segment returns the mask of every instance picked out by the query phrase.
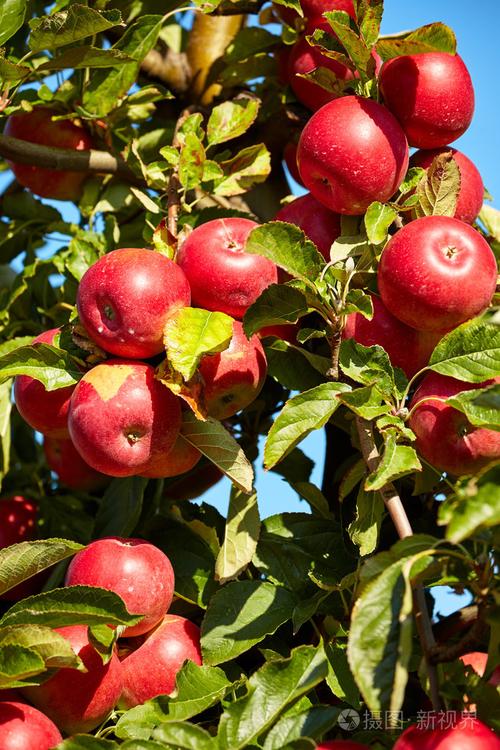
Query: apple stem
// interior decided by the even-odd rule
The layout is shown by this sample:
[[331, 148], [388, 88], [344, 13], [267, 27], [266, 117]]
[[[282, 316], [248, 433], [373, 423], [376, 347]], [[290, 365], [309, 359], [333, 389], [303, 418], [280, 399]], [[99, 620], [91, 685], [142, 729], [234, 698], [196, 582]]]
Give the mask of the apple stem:
[[[435, 711], [441, 711], [441, 703], [436, 666], [430, 662], [430, 655], [436, 646], [432, 625], [425, 597], [424, 587], [419, 583], [414, 590], [414, 614], [428, 674], [431, 701]], [[403, 539], [413, 535], [413, 530], [398, 492], [392, 483], [388, 483], [379, 491], [400, 538]], [[362, 454], [368, 469], [372, 472], [378, 468], [381, 458], [375, 442], [371, 423], [367, 420], [356, 416], [356, 425]]]

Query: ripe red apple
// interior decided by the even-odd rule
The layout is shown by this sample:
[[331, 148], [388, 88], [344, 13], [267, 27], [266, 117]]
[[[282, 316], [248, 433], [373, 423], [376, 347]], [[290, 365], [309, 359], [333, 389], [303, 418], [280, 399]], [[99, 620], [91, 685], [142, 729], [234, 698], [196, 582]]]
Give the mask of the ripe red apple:
[[[23, 496], [18, 495], [0, 499], [0, 549], [22, 542], [35, 540], [37, 533], [37, 521], [38, 509], [36, 503]], [[0, 599], [12, 602], [25, 598], [38, 592], [43, 584], [45, 577], [45, 573], [40, 573], [10, 589], [0, 596]]]
[[65, 668], [59, 670], [44, 683], [35, 687], [23, 688], [22, 692], [28, 700], [55, 722], [60, 729], [68, 734], [89, 732], [103, 721], [116, 704], [120, 696], [122, 688], [122, 666], [115, 652], [109, 662], [104, 666], [101, 657], [89, 642], [87, 626], [74, 625], [54, 629], [68, 640], [72, 648], [81, 659], [87, 670], [85, 673], [73, 669]]
[[298, 168], [297, 161], [297, 157], [298, 143], [292, 142], [294, 141], [289, 141], [286, 145], [283, 152], [283, 157], [287, 167], [292, 177], [299, 185], [303, 185]]
[[131, 614], [144, 614], [143, 619], [137, 624], [125, 629], [123, 636], [134, 636], [146, 633], [159, 623], [167, 611], [171, 603], [174, 589], [174, 573], [169, 559], [158, 547], [141, 539], [110, 537], [94, 541], [74, 556], [68, 568], [65, 579], [65, 586], [81, 585], [102, 587], [114, 592], [120, 596]]
[[316, 746], [316, 750], [369, 750], [368, 746], [363, 744], [348, 740], [335, 740], [331, 741], [326, 741]]
[[214, 355], [205, 355], [200, 362], [199, 371], [204, 381], [204, 399], [209, 415], [220, 420], [226, 419], [252, 403], [258, 395], [262, 388], [267, 374], [267, 362], [263, 348], [257, 335], [253, 335], [249, 341], [245, 334], [241, 323], [235, 321], [233, 325], [233, 334], [230, 345], [226, 350]]
[[421, 167], [425, 169], [431, 166], [434, 159], [441, 154], [449, 152], [453, 153], [453, 158], [459, 169], [461, 178], [461, 183], [454, 217], [464, 222], [472, 224], [478, 216], [483, 204], [484, 196], [484, 185], [480, 173], [472, 161], [464, 154], [450, 147], [437, 149], [421, 150], [414, 153], [410, 159], [410, 167]]
[[144, 641], [122, 661], [123, 675], [123, 691], [121, 701], [125, 707], [130, 708], [143, 703], [159, 695], [170, 694], [174, 690], [176, 677], [183, 663], [188, 659], [199, 665], [201, 664], [200, 636], [198, 627], [187, 619], [173, 615], [166, 615], [163, 620], [153, 632], [147, 635]]
[[285, 205], [278, 213], [274, 219], [294, 224], [299, 227], [316, 246], [328, 263], [330, 259], [330, 252], [331, 246], [341, 233], [340, 215], [334, 213], [318, 202], [312, 194], [308, 193]]
[[380, 87], [385, 104], [397, 118], [401, 124], [411, 146], [428, 149], [442, 147], [457, 139], [466, 131], [471, 122], [474, 110], [474, 91], [470, 75], [461, 57], [441, 52], [431, 52], [393, 58], [384, 63], [380, 75]]
[[398, 231], [389, 242], [383, 251], [378, 271], [378, 286], [383, 301], [389, 311], [403, 322], [419, 330], [436, 331], [449, 331], [463, 322], [480, 314], [489, 306], [496, 287], [498, 270], [494, 254], [485, 239], [470, 226], [454, 218], [442, 216], [427, 216], [411, 222]]
[[[51, 391], [47, 391], [41, 382], [26, 375], [20, 375], [15, 378], [14, 397], [18, 411], [25, 421], [34, 429], [52, 437], [67, 437], [68, 433], [67, 425], [69, 402], [75, 386], [70, 386]], [[53, 345], [60, 331], [60, 327], [43, 332], [33, 340], [33, 344], [42, 343]]]
[[267, 326], [259, 330], [257, 334], [261, 340], [269, 336], [274, 336], [295, 345], [297, 342], [297, 335], [299, 328], [297, 324], [277, 324], [275, 325]]
[[[64, 114], [51, 108], [38, 107], [29, 112], [23, 112], [12, 115], [8, 118], [4, 131], [5, 135], [40, 145], [77, 150], [90, 150], [93, 144], [90, 134], [82, 127], [69, 120], [53, 121], [52, 117]], [[87, 176], [85, 172], [77, 172], [47, 169], [34, 166], [16, 163], [9, 161], [9, 165], [19, 183], [41, 197], [63, 200], [77, 201], [80, 196], [83, 183]]]
[[261, 256], [245, 254], [245, 245], [249, 234], [258, 225], [254, 222], [244, 218], [227, 218], [210, 221], [194, 229], [180, 248], [177, 261], [185, 273], [191, 286], [193, 303], [208, 310], [224, 312], [236, 318], [242, 318], [248, 308], [270, 284], [277, 282], [277, 269], [274, 263]]
[[154, 368], [146, 363], [130, 360], [110, 360], [95, 367], [85, 374], [76, 387], [71, 400], [68, 425], [72, 441], [83, 459], [96, 470], [112, 476], [131, 476], [147, 470], [151, 461], [172, 449], [179, 433], [181, 421], [181, 411], [178, 399], [156, 379]]
[[224, 475], [215, 464], [209, 462], [205, 462], [195, 466], [189, 473], [175, 478], [175, 480], [169, 483], [165, 491], [164, 496], [177, 501], [190, 500], [200, 497], [222, 479]]
[[393, 366], [400, 367], [406, 374], [409, 379], [427, 365], [431, 354], [441, 334], [425, 333], [409, 327], [396, 318], [389, 312], [380, 298], [375, 295], [370, 295], [373, 303], [374, 313], [372, 320], [368, 320], [359, 313], [353, 313], [347, 316], [343, 337], [347, 339], [352, 338], [358, 343], [367, 346], [380, 345], [386, 350]]
[[142, 476], [152, 478], [164, 478], [176, 476], [183, 474], [191, 470], [200, 461], [202, 454], [186, 440], [179, 436], [176, 441], [173, 448], [167, 453], [160, 455], [153, 463], [152, 461], [147, 470], [143, 472]]
[[404, 134], [398, 122], [389, 111], [375, 101], [355, 96], [345, 96], [328, 103], [314, 114], [305, 126], [299, 143], [298, 156], [299, 170], [304, 183], [316, 199], [335, 213], [361, 215], [373, 201], [386, 201], [395, 193], [406, 173], [408, 162], [408, 145]]
[[[462, 382], [436, 373], [429, 373], [415, 392], [409, 408], [415, 407], [408, 423], [417, 436], [416, 445], [417, 451], [436, 468], [454, 475], [472, 474], [500, 458], [500, 432], [472, 425], [463, 413], [437, 399], [445, 399], [463, 391], [480, 388], [500, 381], [500, 378], [480, 384]], [[416, 405], [424, 399], [430, 399], [417, 406]]]
[[[340, 10], [347, 12], [355, 21], [356, 15], [354, 8], [353, 0], [301, 0], [301, 7], [306, 18], [311, 18], [319, 16], [328, 11]], [[295, 20], [298, 16], [293, 9], [274, 4], [274, 9], [279, 17], [283, 19], [288, 24], [293, 26]]]
[[90, 337], [107, 352], [126, 358], [149, 358], [163, 351], [163, 331], [167, 318], [180, 308], [190, 304], [190, 291], [187, 279], [179, 266], [161, 254], [148, 249], [125, 248], [109, 252], [87, 270], [80, 282], [77, 297], [77, 306], [80, 319]]
[[62, 741], [62, 737], [58, 729], [53, 722], [38, 710], [24, 703], [10, 700], [0, 702], [0, 747], [4, 750], [52, 750]]
[[[467, 654], [462, 655], [460, 659], [465, 666], [469, 666], [481, 677], [483, 677], [485, 671], [488, 658], [488, 654], [484, 652], [472, 652]], [[500, 685], [500, 665], [496, 667], [488, 681], [488, 683], [495, 687]]]
[[[462, 718], [454, 727], [433, 729], [421, 728], [417, 724], [412, 725], [399, 737], [394, 746], [393, 750], [500, 750], [500, 740], [489, 727], [471, 715], [470, 717]], [[434, 720], [434, 726], [439, 727], [439, 715]], [[446, 726], [446, 717], [442, 721]], [[432, 719], [428, 723], [432, 728]]]
[[110, 478], [95, 470], [85, 462], [76, 449], [70, 438], [58, 438], [44, 437], [43, 446], [48, 467], [57, 475], [60, 483], [71, 489], [89, 492], [101, 489]]

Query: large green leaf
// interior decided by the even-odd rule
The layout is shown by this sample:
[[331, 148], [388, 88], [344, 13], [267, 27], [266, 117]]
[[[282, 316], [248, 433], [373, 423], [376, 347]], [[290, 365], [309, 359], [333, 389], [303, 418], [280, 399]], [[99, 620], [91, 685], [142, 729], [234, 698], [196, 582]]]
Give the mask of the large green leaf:
[[82, 373], [72, 359], [62, 350], [50, 345], [38, 342], [36, 345], [24, 346], [19, 347], [7, 353], [0, 357], [0, 382], [19, 375], [27, 375], [41, 382], [48, 391], [64, 387], [75, 385], [82, 376]]
[[440, 215], [453, 217], [455, 215], [458, 197], [461, 185], [461, 173], [451, 151], [437, 155], [426, 173], [417, 184], [417, 193], [419, 200], [415, 207], [415, 212], [418, 217], [433, 215]]
[[414, 448], [410, 446], [398, 444], [396, 436], [392, 433], [386, 433], [384, 442], [385, 444], [383, 455], [378, 467], [368, 476], [365, 482], [365, 489], [368, 491], [375, 491], [380, 490], [389, 483], [393, 481], [416, 471], [421, 471], [422, 467]]
[[[216, 740], [210, 735], [208, 731], [197, 725], [184, 722], [173, 722], [159, 726], [153, 731], [153, 739], [157, 740], [163, 744], [158, 745], [158, 749], [167, 747], [179, 750], [216, 750]], [[146, 743], [144, 750], [148, 750]], [[140, 745], [136, 749], [140, 750]]]
[[440, 506], [439, 515], [439, 523], [447, 524], [446, 537], [456, 545], [484, 528], [500, 525], [500, 467], [496, 466], [487, 471], [477, 479], [472, 479], [459, 489], [456, 497], [446, 501]]
[[305, 737], [318, 739], [336, 724], [341, 709], [323, 705], [316, 705], [298, 712], [293, 708], [289, 714], [285, 714], [275, 725], [267, 735], [263, 746], [264, 750], [280, 750], [293, 740]]
[[456, 38], [454, 32], [443, 23], [437, 22], [419, 28], [411, 32], [406, 32], [396, 36], [380, 38], [375, 48], [384, 61], [385, 60], [402, 55], [410, 55], [431, 52], [443, 52], [451, 54], [456, 54]]
[[117, 536], [127, 537], [131, 535], [140, 517], [143, 505], [144, 492], [149, 480], [135, 476], [126, 478], [114, 479], [106, 490], [100, 502], [93, 533], [94, 537]]
[[255, 492], [250, 495], [245, 494], [233, 488], [230, 500], [223, 543], [216, 561], [215, 574], [216, 579], [224, 583], [237, 577], [250, 563], [255, 553], [260, 531], [260, 519], [257, 501], [257, 496]]
[[387, 240], [389, 228], [397, 216], [397, 212], [393, 207], [377, 202], [371, 203], [365, 214], [364, 222], [368, 238], [371, 243], [377, 245], [384, 243]]
[[210, 115], [207, 126], [207, 137], [209, 146], [220, 144], [238, 137], [245, 133], [255, 120], [259, 112], [260, 102], [257, 98], [251, 98], [246, 96], [230, 101], [226, 101], [214, 107]]
[[346, 339], [341, 342], [339, 357], [339, 366], [346, 376], [363, 385], [376, 385], [378, 390], [385, 396], [391, 396], [395, 390], [395, 373], [388, 356], [384, 349], [378, 345], [367, 347], [357, 343], [352, 339]]
[[82, 662], [72, 649], [68, 640], [54, 630], [46, 626], [34, 625], [19, 625], [0, 628], [0, 646], [16, 645], [31, 649], [37, 653], [43, 661], [45, 668], [83, 668]]
[[121, 66], [127, 63], [134, 62], [133, 58], [119, 50], [111, 49], [105, 50], [90, 46], [78, 46], [76, 47], [68, 48], [58, 55], [50, 59], [37, 68], [37, 71], [59, 70], [63, 70], [68, 68], [79, 69], [87, 67], [96, 68], [107, 68]]
[[0, 689], [12, 687], [17, 687], [24, 683], [27, 684], [31, 678], [41, 673], [45, 670], [44, 662], [40, 655], [34, 650], [17, 644], [10, 644], [4, 645], [0, 644]]
[[83, 548], [81, 544], [63, 539], [47, 539], [38, 541], [22, 542], [0, 550], [0, 594], [4, 593], [25, 580], [61, 561], [70, 557]]
[[194, 374], [202, 356], [206, 354], [215, 354], [224, 350], [228, 347], [232, 338], [234, 320], [226, 314], [221, 312], [212, 312], [198, 308], [184, 307], [168, 319], [164, 331], [164, 342], [170, 364], [177, 371], [181, 374], [186, 381], [190, 380]]
[[430, 369], [444, 375], [468, 382], [480, 383], [488, 379], [500, 376], [500, 327], [482, 320], [474, 320], [463, 324], [446, 335], [437, 345], [433, 352], [428, 365]]
[[47, 49], [53, 49], [67, 45], [73, 44], [77, 41], [100, 33], [121, 23], [121, 15], [118, 10], [104, 11], [98, 11], [80, 4], [74, 3], [67, 9], [50, 15], [32, 19], [30, 23], [31, 33], [29, 41], [31, 49], [35, 52]]
[[461, 392], [447, 399], [447, 403], [465, 414], [471, 423], [477, 426], [496, 430], [500, 430], [500, 385], [498, 383], [484, 389], [475, 389]]
[[310, 284], [319, 276], [325, 263], [323, 258], [318, 251], [313, 243], [307, 239], [304, 233], [298, 227], [282, 222], [270, 222], [253, 230], [249, 235], [246, 246], [246, 252], [264, 256], [291, 275], [305, 282]]
[[301, 291], [283, 284], [273, 284], [263, 291], [255, 303], [249, 307], [244, 316], [243, 324], [246, 335], [250, 336], [265, 327], [285, 323], [295, 323], [308, 312], [307, 299]]
[[26, 0], [2, 0], [0, 7], [0, 46], [2, 46], [20, 29], [24, 22], [27, 6]]
[[378, 493], [368, 492], [362, 487], [358, 491], [356, 506], [356, 515], [348, 528], [349, 535], [353, 543], [358, 547], [361, 556], [365, 556], [374, 552], [377, 546], [379, 537], [380, 529], [385, 507], [382, 498]]

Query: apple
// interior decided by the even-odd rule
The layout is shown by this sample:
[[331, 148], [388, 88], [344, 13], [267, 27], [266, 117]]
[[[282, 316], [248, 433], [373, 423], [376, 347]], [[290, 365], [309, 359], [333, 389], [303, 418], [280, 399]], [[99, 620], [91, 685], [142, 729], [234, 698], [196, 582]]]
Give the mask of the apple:
[[87, 625], [73, 625], [58, 628], [54, 630], [68, 640], [72, 648], [82, 661], [87, 671], [83, 672], [67, 668], [60, 669], [40, 686], [23, 688], [22, 692], [25, 697], [57, 724], [60, 729], [68, 734], [89, 732], [102, 722], [118, 702], [122, 688], [122, 666], [115, 652], [108, 663], [104, 665], [101, 657], [89, 642]]
[[172, 449], [167, 453], [160, 455], [155, 461], [151, 463], [147, 470], [143, 472], [142, 476], [150, 478], [164, 478], [176, 476], [183, 474], [191, 470], [200, 460], [202, 455], [199, 451], [180, 435], [179, 435]]
[[[301, 7], [305, 17], [310, 18], [320, 16], [324, 13], [329, 11], [340, 10], [346, 12], [354, 21], [356, 17], [353, 0], [301, 0]], [[274, 3], [274, 9], [278, 16], [288, 24], [293, 26], [295, 21], [299, 16], [292, 8], [288, 8]]]
[[249, 306], [255, 302], [265, 288], [277, 281], [277, 269], [274, 263], [261, 256], [245, 253], [245, 245], [249, 234], [258, 225], [253, 221], [242, 218], [215, 219], [195, 228], [181, 246], [178, 255], [178, 263], [186, 275], [191, 286], [193, 303], [210, 311], [220, 311], [237, 318], [242, 318]]
[[483, 204], [484, 196], [484, 185], [480, 173], [472, 161], [464, 154], [453, 148], [448, 147], [439, 149], [421, 150], [414, 153], [410, 159], [410, 167], [420, 167], [426, 169], [431, 166], [434, 159], [441, 154], [451, 152], [460, 172], [461, 183], [454, 217], [466, 223], [472, 224], [478, 216]]
[[427, 216], [408, 223], [393, 236], [383, 251], [378, 271], [378, 286], [382, 300], [391, 313], [403, 322], [419, 330], [434, 331], [448, 331], [483, 312], [490, 304], [496, 287], [498, 270], [494, 254], [485, 239], [472, 227], [452, 217], [438, 216]]
[[[483, 652], [471, 652], [461, 656], [460, 659], [465, 666], [469, 666], [481, 677], [483, 677], [488, 659], [488, 654]], [[495, 687], [500, 686], [500, 664], [494, 670], [488, 681], [488, 683]]]
[[363, 744], [358, 743], [350, 740], [334, 740], [332, 741], [326, 741], [316, 746], [316, 750], [369, 750], [368, 746]]
[[[14, 389], [14, 397], [18, 411], [25, 421], [35, 430], [49, 436], [59, 438], [68, 436], [68, 428], [67, 424], [69, 401], [75, 386], [70, 386], [50, 391], [47, 391], [41, 382], [27, 375], [20, 375], [15, 378]], [[43, 343], [55, 346], [55, 341], [60, 332], [61, 328], [54, 328], [42, 333], [33, 340], [32, 344]]]
[[195, 466], [193, 470], [188, 473], [175, 478], [173, 482], [169, 482], [165, 490], [164, 496], [177, 501], [196, 499], [205, 493], [221, 480], [225, 476], [215, 464], [209, 462], [205, 462]]
[[233, 335], [229, 346], [226, 350], [214, 355], [206, 355], [201, 359], [199, 370], [204, 382], [204, 400], [209, 416], [219, 420], [224, 420], [251, 404], [261, 391], [267, 374], [267, 360], [259, 337], [255, 334], [248, 340], [239, 321], [234, 321], [233, 326]]
[[56, 725], [40, 711], [22, 702], [1, 700], [0, 705], [0, 747], [4, 750], [53, 750], [63, 739]]
[[472, 120], [474, 109], [474, 91], [470, 75], [460, 56], [441, 52], [431, 52], [396, 57], [385, 62], [380, 73], [380, 88], [385, 104], [397, 118], [401, 124], [411, 146], [428, 149], [442, 147], [459, 138], [468, 128]]
[[367, 319], [359, 313], [351, 313], [347, 317], [343, 335], [346, 339], [353, 338], [356, 342], [365, 346], [380, 345], [386, 350], [393, 366], [401, 368], [409, 378], [425, 367], [435, 346], [440, 338], [440, 334], [427, 333], [419, 331], [406, 325], [392, 315], [378, 296], [371, 294], [374, 312], [372, 320]]
[[410, 404], [411, 415], [409, 425], [416, 435], [416, 449], [426, 460], [438, 469], [454, 475], [472, 474], [500, 458], [500, 432], [472, 425], [464, 414], [441, 401], [461, 392], [480, 388], [500, 381], [500, 377], [480, 384], [464, 382], [435, 373], [429, 373], [422, 381], [415, 393]]
[[[22, 495], [17, 495], [0, 499], [0, 549], [22, 542], [35, 540], [37, 533], [37, 523], [38, 509], [36, 503]], [[0, 599], [13, 602], [24, 598], [38, 592], [45, 578], [45, 573], [40, 573], [10, 589], [0, 596]]]
[[172, 601], [174, 588], [174, 574], [169, 558], [157, 547], [150, 543], [140, 539], [130, 538], [109, 537], [94, 541], [74, 556], [68, 568], [65, 579], [65, 586], [83, 585], [101, 587], [114, 592], [120, 596], [131, 614], [144, 614], [143, 619], [137, 624], [125, 629], [123, 636], [134, 636], [146, 633], [159, 623], [167, 611]]
[[290, 140], [285, 146], [283, 153], [283, 158], [292, 178], [300, 185], [303, 185], [298, 168], [297, 161], [297, 157], [298, 143]]
[[300, 327], [296, 324], [289, 324], [285, 323], [283, 324], [279, 324], [267, 326], [259, 330], [257, 334], [260, 339], [263, 339], [269, 336], [273, 336], [293, 344], [297, 344], [297, 334]]
[[[91, 136], [84, 128], [69, 120], [55, 121], [51, 118], [65, 113], [49, 108], [37, 107], [30, 112], [20, 112], [8, 117], [4, 131], [4, 135], [45, 146], [77, 150], [90, 150], [93, 145]], [[81, 195], [82, 185], [88, 175], [84, 172], [78, 172], [48, 169], [8, 161], [9, 165], [19, 183], [41, 197], [63, 200], [77, 201]]]
[[190, 304], [190, 288], [184, 273], [178, 265], [159, 253], [143, 248], [123, 248], [111, 252], [102, 257], [86, 271], [79, 284], [77, 296], [77, 309], [81, 321], [91, 339], [107, 352], [125, 358], [150, 358], [164, 351], [163, 331], [167, 319], [180, 308]]
[[299, 227], [316, 246], [328, 263], [330, 260], [330, 252], [331, 246], [341, 233], [340, 215], [334, 213], [318, 202], [312, 194], [308, 193], [285, 205], [278, 213], [275, 218], [276, 220], [291, 223]]
[[155, 378], [155, 370], [151, 365], [133, 360], [120, 360], [116, 359], [100, 364], [88, 371], [78, 383], [71, 398], [68, 424], [71, 438], [77, 450], [85, 461], [97, 471], [116, 477], [133, 476], [147, 470], [151, 461], [172, 449], [179, 434], [181, 422], [181, 411], [178, 398]]
[[[440, 728], [439, 714], [435, 719], [430, 718], [428, 722], [429, 728], [419, 726], [415, 724], [406, 729], [396, 742], [392, 750], [500, 750], [500, 740], [491, 729], [472, 715], [461, 719], [455, 726], [447, 728]], [[446, 717], [442, 723], [446, 726]]]
[[121, 701], [125, 707], [130, 708], [138, 705], [159, 695], [172, 693], [175, 687], [176, 676], [182, 665], [188, 659], [201, 666], [200, 633], [198, 627], [187, 619], [173, 615], [166, 615], [163, 620], [153, 632], [147, 635], [143, 642], [122, 661], [123, 675], [123, 691]]
[[60, 483], [71, 489], [87, 492], [99, 490], [109, 481], [109, 477], [95, 470], [85, 462], [76, 449], [70, 438], [53, 438], [44, 436], [43, 447], [48, 467], [56, 474]]
[[355, 96], [344, 96], [325, 105], [313, 115], [304, 127], [299, 143], [298, 156], [299, 171], [305, 185], [317, 200], [336, 213], [356, 215], [363, 214], [373, 201], [386, 201], [395, 193], [406, 173], [409, 159], [407, 141], [399, 123], [389, 111], [375, 101]]

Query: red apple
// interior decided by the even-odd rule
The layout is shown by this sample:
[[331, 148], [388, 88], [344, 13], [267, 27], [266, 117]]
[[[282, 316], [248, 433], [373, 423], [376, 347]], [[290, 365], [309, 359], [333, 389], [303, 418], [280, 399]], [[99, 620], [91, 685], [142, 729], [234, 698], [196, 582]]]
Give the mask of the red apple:
[[[440, 728], [440, 719], [438, 714], [433, 721], [432, 717], [421, 727], [415, 724], [410, 726], [399, 738], [394, 746], [393, 750], [500, 750], [500, 740], [488, 726], [472, 716], [462, 718], [455, 726], [448, 728]], [[446, 715], [441, 722], [443, 726], [447, 726]]]
[[150, 466], [141, 476], [152, 478], [164, 478], [177, 476], [189, 471], [200, 461], [202, 454], [193, 446], [180, 435], [176, 441], [173, 448], [169, 452], [159, 456], [155, 462], [151, 462]]
[[60, 483], [71, 489], [89, 492], [100, 489], [109, 481], [109, 477], [95, 470], [85, 462], [76, 449], [70, 438], [58, 438], [44, 437], [43, 447], [48, 467], [57, 475]]
[[179, 266], [159, 253], [146, 249], [123, 248], [109, 253], [101, 258], [87, 270], [80, 282], [77, 297], [77, 306], [80, 319], [90, 337], [107, 352], [126, 358], [149, 358], [163, 351], [163, 331], [167, 318], [180, 308], [190, 304], [190, 291], [188, 281]]
[[261, 256], [245, 254], [245, 245], [249, 234], [258, 225], [254, 222], [244, 218], [227, 218], [210, 221], [194, 229], [182, 245], [178, 255], [178, 262], [185, 273], [191, 286], [193, 303], [208, 310], [224, 312], [236, 318], [242, 318], [248, 308], [270, 284], [277, 282], [277, 269], [274, 263]]
[[489, 306], [496, 287], [498, 270], [494, 254], [485, 239], [470, 226], [454, 218], [442, 216], [427, 216], [409, 223], [394, 235], [383, 251], [378, 271], [378, 286], [383, 301], [389, 311], [403, 322], [419, 330], [440, 331], [450, 330], [469, 319], [478, 315]]
[[89, 732], [104, 720], [117, 703], [122, 689], [122, 666], [115, 652], [108, 664], [103, 664], [101, 657], [89, 642], [87, 626], [75, 625], [54, 629], [68, 640], [72, 648], [82, 661], [87, 670], [85, 673], [73, 669], [65, 668], [59, 670], [44, 683], [35, 687], [23, 688], [22, 693], [40, 710], [56, 723], [59, 728], [68, 734]]
[[[25, 421], [34, 429], [52, 437], [67, 437], [68, 433], [67, 425], [69, 402], [75, 386], [70, 386], [50, 391], [47, 391], [41, 382], [27, 375], [20, 375], [15, 378], [14, 397], [18, 411]], [[33, 344], [42, 343], [53, 345], [57, 336], [60, 332], [60, 328], [56, 328], [44, 332], [33, 340]]]
[[[38, 511], [37, 505], [31, 500], [19, 495], [0, 499], [0, 549], [25, 541], [31, 541], [35, 539], [37, 532], [36, 526]], [[43, 572], [23, 582], [1, 595], [0, 599], [10, 601], [17, 601], [38, 592], [45, 579]]]
[[330, 261], [330, 252], [331, 246], [341, 233], [340, 215], [332, 212], [316, 200], [310, 192], [285, 205], [276, 216], [276, 220], [296, 224], [316, 246], [327, 262]]
[[148, 364], [131, 360], [110, 360], [95, 367], [85, 374], [76, 387], [71, 400], [68, 422], [71, 438], [77, 450], [85, 461], [97, 471], [113, 476], [131, 476], [147, 470], [151, 462], [172, 449], [179, 434], [181, 419], [179, 400], [155, 378], [155, 369]]
[[316, 746], [316, 750], [369, 750], [368, 746], [363, 744], [348, 740], [335, 740], [331, 741], [326, 741]]
[[174, 573], [169, 559], [161, 550], [152, 544], [140, 539], [128, 539], [116, 537], [110, 537], [94, 541], [74, 556], [68, 568], [65, 579], [65, 586], [83, 585], [101, 587], [114, 592], [120, 596], [131, 614], [144, 614], [143, 619], [137, 624], [125, 629], [123, 636], [134, 636], [146, 633], [158, 624], [168, 610], [172, 600], [174, 588]]
[[[8, 118], [4, 131], [5, 135], [40, 145], [77, 150], [90, 150], [93, 145], [91, 136], [84, 128], [68, 120], [53, 121], [52, 117], [64, 114], [53, 109], [38, 107], [29, 112], [23, 112], [12, 115]], [[41, 197], [63, 200], [77, 201], [81, 194], [82, 185], [87, 176], [86, 172], [77, 172], [47, 169], [34, 166], [16, 163], [8, 161], [9, 165], [19, 183]]]
[[295, 345], [297, 342], [297, 335], [299, 328], [297, 324], [277, 324], [275, 325], [267, 326], [259, 330], [257, 334], [260, 339], [263, 339], [269, 336], [274, 336]]
[[461, 178], [461, 183], [454, 217], [464, 222], [472, 224], [478, 216], [483, 204], [484, 196], [484, 186], [480, 173], [472, 161], [462, 153], [450, 147], [437, 149], [415, 151], [410, 160], [410, 167], [421, 167], [425, 169], [431, 166], [434, 159], [441, 154], [449, 152], [453, 153], [453, 158], [459, 169]]
[[389, 312], [380, 298], [372, 294], [374, 313], [372, 320], [368, 320], [362, 315], [358, 313], [353, 313], [347, 316], [346, 325], [344, 331], [344, 339], [353, 338], [356, 342], [365, 346], [380, 345], [386, 350], [393, 366], [400, 367], [405, 373], [409, 379], [427, 365], [431, 354], [440, 337], [440, 334], [425, 333], [409, 327], [396, 318]]
[[283, 157], [291, 176], [299, 185], [303, 185], [298, 168], [297, 161], [297, 156], [298, 144], [293, 141], [289, 141], [286, 145], [283, 152]]
[[[483, 652], [473, 652], [463, 655], [459, 658], [465, 666], [469, 666], [481, 677], [483, 677], [488, 659], [488, 654]], [[494, 670], [488, 681], [488, 683], [495, 687], [500, 686], [500, 664]]]
[[425, 377], [415, 393], [410, 405], [410, 409], [415, 408], [408, 423], [417, 436], [416, 445], [417, 451], [436, 468], [454, 475], [472, 474], [500, 458], [500, 432], [472, 425], [463, 413], [437, 399], [446, 399], [460, 392], [480, 388], [500, 381], [500, 378], [480, 384], [464, 382], [435, 373], [431, 373]]
[[411, 146], [428, 149], [442, 147], [457, 139], [466, 131], [471, 122], [474, 110], [474, 91], [469, 72], [460, 56], [439, 52], [432, 52], [396, 57], [385, 62], [380, 73], [380, 88], [386, 105], [400, 122]]
[[173, 481], [169, 483], [165, 491], [164, 496], [177, 501], [196, 499], [201, 496], [221, 480], [224, 476], [220, 469], [214, 464], [205, 462], [197, 465], [189, 473], [180, 476]]
[[123, 673], [123, 690], [121, 702], [129, 709], [159, 695], [170, 694], [174, 690], [176, 677], [183, 663], [188, 659], [199, 665], [201, 664], [200, 636], [198, 627], [187, 619], [173, 615], [166, 615], [158, 627], [146, 637], [142, 644], [122, 661]]
[[[332, 11], [339, 10], [344, 11], [350, 15], [352, 19], [356, 19], [353, 0], [301, 0], [301, 7], [306, 18], [311, 18], [319, 16], [328, 11]], [[298, 16], [293, 9], [276, 4], [274, 4], [274, 9], [277, 13], [277, 15], [289, 24], [293, 26], [295, 20]]]
[[204, 381], [204, 399], [209, 415], [220, 420], [226, 419], [252, 403], [261, 391], [267, 374], [267, 362], [263, 348], [257, 335], [253, 335], [249, 341], [245, 334], [241, 323], [235, 321], [233, 325], [233, 334], [230, 345], [226, 350], [214, 355], [205, 355], [200, 362], [199, 371]]
[[10, 700], [0, 702], [0, 747], [4, 750], [52, 750], [62, 741], [62, 737], [58, 729], [53, 722], [38, 710], [24, 703]]
[[408, 164], [408, 147], [404, 133], [397, 121], [389, 111], [375, 101], [355, 96], [345, 96], [328, 103], [314, 114], [303, 129], [298, 151], [299, 170], [304, 183], [316, 199], [336, 213], [359, 215], [363, 213], [373, 201], [386, 201], [395, 193], [406, 173]]

